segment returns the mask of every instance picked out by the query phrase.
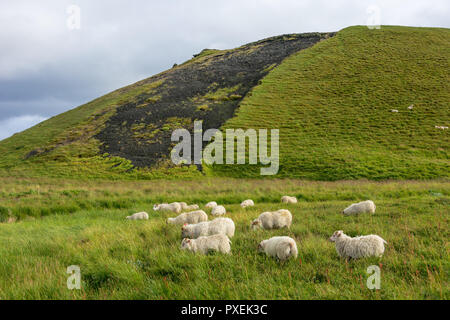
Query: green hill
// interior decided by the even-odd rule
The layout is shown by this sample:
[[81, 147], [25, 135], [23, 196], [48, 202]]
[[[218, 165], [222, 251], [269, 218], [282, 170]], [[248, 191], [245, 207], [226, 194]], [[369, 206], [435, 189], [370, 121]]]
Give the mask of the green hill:
[[99, 178], [144, 178], [176, 176], [225, 175], [239, 177], [259, 176], [259, 166], [214, 166], [200, 172], [196, 166], [173, 167], [169, 159], [171, 148], [170, 135], [173, 129], [181, 127], [192, 129], [194, 120], [203, 120], [203, 128], [280, 128], [280, 169], [278, 177], [295, 177], [320, 180], [355, 179], [359, 178], [380, 179], [417, 179], [449, 176], [449, 131], [434, 128], [449, 125], [450, 77], [450, 33], [449, 29], [396, 27], [383, 26], [378, 30], [370, 30], [365, 27], [350, 27], [336, 33], [287, 35], [263, 40], [230, 50], [205, 50], [191, 60], [153, 77], [113, 92], [89, 103], [48, 120], [32, 128], [0, 142], [0, 174], [22, 176], [67, 176]]
[[[435, 126], [450, 126], [450, 30], [429, 28], [383, 27], [379, 30], [370, 30], [365, 27], [351, 27], [338, 32], [336, 36], [291, 56], [269, 74], [241, 104], [236, 116], [226, 123], [225, 128], [280, 128], [280, 176], [325, 180], [366, 178], [373, 179], [401, 178], [406, 179], [448, 177], [450, 173], [449, 158], [449, 131], [435, 128]], [[217, 173], [236, 176], [256, 176], [260, 172], [253, 167], [231, 166], [213, 167]], [[413, 110], [407, 109], [413, 104]], [[391, 112], [395, 108], [399, 113]]]

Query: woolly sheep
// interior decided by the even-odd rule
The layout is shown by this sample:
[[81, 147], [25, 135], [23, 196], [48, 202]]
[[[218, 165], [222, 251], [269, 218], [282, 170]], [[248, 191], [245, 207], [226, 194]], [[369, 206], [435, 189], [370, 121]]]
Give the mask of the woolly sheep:
[[414, 106], [412, 103], [408, 108], [409, 110], [413, 110]]
[[184, 213], [174, 218], [168, 218], [167, 221], [168, 224], [186, 224], [184, 223], [192, 224], [196, 224], [196, 223], [208, 221], [208, 217], [206, 213], [202, 210], [196, 210], [198, 211], [193, 211]]
[[333, 233], [329, 240], [335, 243], [337, 253], [342, 257], [347, 259], [350, 258], [356, 259], [361, 258], [373, 256], [377, 257], [381, 257], [384, 252], [384, 244], [388, 243], [383, 239], [377, 235], [373, 235], [361, 236], [352, 238], [344, 234], [345, 233], [341, 230]]
[[193, 205], [188, 205], [184, 208], [182, 209], [185, 210], [198, 210], [199, 208], [200, 207], [196, 204], [191, 204]]
[[182, 240], [181, 249], [203, 254], [207, 254], [211, 251], [216, 251], [227, 254], [231, 254], [231, 241], [226, 235], [222, 234], [215, 234], [217, 235], [206, 236], [202, 236], [196, 239], [190, 239], [186, 238]]
[[298, 202], [296, 197], [287, 196], [283, 196], [281, 199], [282, 204], [283, 203], [294, 204]]
[[261, 241], [258, 247], [258, 251], [266, 253], [267, 256], [275, 257], [282, 261], [286, 260], [291, 257], [297, 257], [298, 253], [297, 246], [295, 240], [289, 237], [285, 236], [279, 237], [273, 237], [267, 240]]
[[217, 202], [213, 201], [209, 202], [205, 205], [206, 210], [207, 209], [211, 209], [217, 206], [218, 205]]
[[215, 216], [221, 216], [226, 214], [226, 210], [224, 206], [219, 205], [219, 206], [214, 207], [211, 212], [212, 215]]
[[345, 215], [356, 215], [362, 213], [375, 213], [376, 207], [373, 201], [369, 200], [361, 202], [355, 203], [344, 209], [342, 213]]
[[445, 130], [449, 128], [446, 126], [437, 126], [436, 124], [435, 128], [443, 130]]
[[399, 111], [395, 109], [392, 109], [391, 112], [396, 113], [400, 112]]
[[206, 222], [202, 222], [195, 224], [185, 224], [182, 228], [182, 237], [185, 238], [195, 239], [201, 236], [207, 236], [217, 234], [224, 234], [231, 238], [234, 236], [235, 228], [234, 222], [228, 218], [217, 218], [213, 220]]
[[251, 206], [254, 206], [254, 204], [253, 200], [249, 199], [248, 200], [244, 200], [240, 205], [243, 209], [244, 208]]
[[277, 229], [286, 227], [290, 228], [292, 221], [292, 216], [289, 210], [282, 209], [272, 212], [263, 212], [257, 219], [253, 220], [251, 226], [254, 231], [259, 228], [268, 229]]
[[160, 210], [165, 211], [167, 211], [165, 210], [174, 212], [178, 214], [181, 213], [182, 209], [181, 204], [177, 202], [176, 202], [168, 204], [166, 203], [159, 204], [155, 204], [153, 208], [155, 212]]
[[131, 220], [148, 220], [149, 218], [149, 217], [148, 213], [144, 212], [138, 212], [140, 213], [136, 213], [130, 216], [127, 216], [126, 219]]

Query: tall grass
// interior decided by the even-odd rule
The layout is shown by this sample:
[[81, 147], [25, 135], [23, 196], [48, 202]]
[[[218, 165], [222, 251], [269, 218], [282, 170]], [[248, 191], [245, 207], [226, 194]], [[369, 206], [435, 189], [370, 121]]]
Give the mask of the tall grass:
[[[366, 181], [308, 182], [297, 180], [263, 180], [206, 179], [200, 181], [106, 182], [42, 179], [6, 179], [0, 179], [0, 215], [18, 218], [0, 224], [0, 299], [445, 299], [449, 298], [448, 272], [450, 265], [448, 252], [450, 188], [449, 181], [370, 182]], [[203, 205], [212, 199], [226, 205], [228, 217], [234, 219], [237, 229], [232, 245], [232, 256], [213, 254], [206, 256], [196, 255], [180, 250], [181, 234], [178, 226], [168, 226], [164, 221], [172, 214], [152, 211], [152, 203], [176, 200]], [[339, 258], [332, 244], [326, 240], [333, 232], [341, 229], [351, 236], [377, 233], [389, 242], [382, 260], [373, 258], [347, 262]], [[296, 239], [299, 250], [299, 258], [282, 263], [257, 253], [257, 242], [275, 235], [288, 235]], [[288, 208], [295, 218], [290, 230], [250, 232], [250, 221], [264, 211]], [[350, 202], [372, 198], [378, 206], [376, 214], [345, 218], [340, 212]], [[66, 268], [71, 265], [81, 266], [82, 290], [68, 290]], [[381, 267], [381, 289], [373, 291], [366, 288], [367, 268], [370, 264]], [[128, 221], [124, 218], [131, 213], [143, 210], [150, 213], [149, 221]], [[285, 194], [298, 196], [298, 205], [280, 205], [280, 197]], [[242, 210], [238, 204], [248, 197], [256, 201], [255, 207]]]

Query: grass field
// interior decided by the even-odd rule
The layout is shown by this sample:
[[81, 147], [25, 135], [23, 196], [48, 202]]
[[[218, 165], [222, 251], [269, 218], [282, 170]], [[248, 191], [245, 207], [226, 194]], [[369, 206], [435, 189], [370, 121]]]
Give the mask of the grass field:
[[[73, 180], [0, 178], [0, 299], [449, 299], [449, 228], [450, 182], [446, 180], [427, 181], [377, 182], [361, 181], [309, 182], [298, 180], [259, 180], [207, 179], [191, 181], [81, 181]], [[230, 256], [216, 254], [202, 256], [180, 251], [180, 227], [166, 225], [167, 213], [153, 212], [152, 204], [164, 201], [184, 201], [203, 205], [211, 200], [224, 204], [237, 227]], [[373, 258], [347, 262], [339, 258], [328, 238], [334, 231], [341, 229], [351, 236], [373, 233], [380, 235], [389, 243], [381, 260]], [[257, 242], [275, 235], [288, 235], [297, 239], [299, 258], [282, 264], [256, 252]], [[262, 212], [283, 207], [289, 209], [294, 217], [291, 230], [251, 232], [249, 228], [250, 221]], [[377, 214], [346, 218], [339, 212], [351, 202], [373, 199], [377, 206]], [[82, 290], [69, 291], [66, 286], [66, 267], [77, 264], [81, 268]], [[371, 265], [381, 266], [381, 290], [371, 291], [366, 286], [367, 268]], [[149, 212], [149, 221], [126, 221], [125, 216], [141, 210]], [[279, 201], [284, 194], [298, 196], [299, 204], [282, 206]], [[246, 197], [254, 199], [257, 206], [244, 210], [238, 206]]]

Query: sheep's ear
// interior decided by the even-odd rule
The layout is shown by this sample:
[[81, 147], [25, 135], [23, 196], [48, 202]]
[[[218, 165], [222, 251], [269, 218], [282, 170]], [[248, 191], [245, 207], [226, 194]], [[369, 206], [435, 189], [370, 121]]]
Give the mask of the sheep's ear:
[[340, 229], [337, 233], [337, 236], [340, 237], [343, 233], [342, 229], [341, 231]]

